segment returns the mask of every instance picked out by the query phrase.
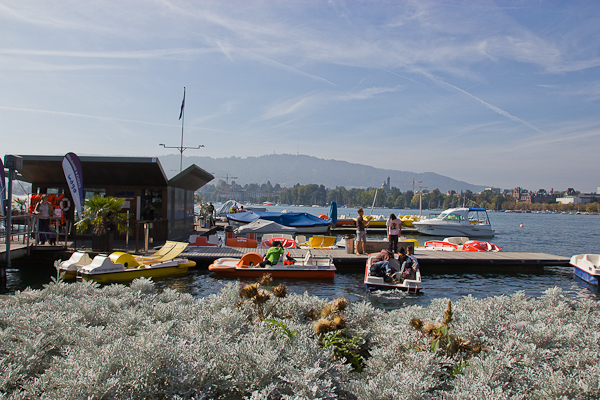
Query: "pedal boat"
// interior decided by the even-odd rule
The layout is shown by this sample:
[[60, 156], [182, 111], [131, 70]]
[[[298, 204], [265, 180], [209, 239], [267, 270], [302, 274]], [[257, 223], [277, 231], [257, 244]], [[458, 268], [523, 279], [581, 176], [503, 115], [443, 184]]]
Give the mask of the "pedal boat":
[[183, 258], [176, 258], [164, 261], [160, 261], [156, 259], [137, 256], [128, 253], [120, 252], [115, 252], [108, 255], [99, 255], [95, 257], [90, 264], [82, 267], [77, 274], [78, 279], [95, 281], [99, 283], [113, 283], [130, 281], [134, 279], [143, 277], [152, 278], [184, 274], [187, 273], [188, 268], [195, 266], [196, 262]]
[[600, 277], [600, 254], [581, 254], [572, 256], [570, 260], [570, 264], [574, 267], [574, 274], [581, 279], [593, 285], [598, 286]]
[[82, 267], [90, 264], [92, 260], [87, 253], [83, 252], [74, 252], [68, 260], [62, 262], [58, 261], [55, 263], [55, 267], [57, 268], [60, 278], [64, 280], [76, 280], [78, 270]]
[[137, 278], [143, 277], [150, 278], [184, 274], [187, 273], [188, 268], [196, 266], [195, 262], [178, 256], [187, 248], [188, 243], [168, 241], [158, 251], [151, 255], [146, 256], [134, 255], [122, 252], [114, 252], [109, 255], [103, 254], [97, 255], [88, 265], [72, 264], [70, 268], [74, 266], [77, 270], [77, 279], [86, 280], [92, 280], [101, 283], [127, 282]]
[[254, 252], [247, 253], [242, 258], [220, 258], [216, 260], [209, 266], [209, 270], [219, 275], [241, 277], [259, 277], [267, 273], [276, 278], [322, 279], [334, 279], [336, 268], [330, 258], [313, 257], [310, 250], [302, 260], [296, 260], [291, 264], [284, 264], [283, 260], [279, 260], [276, 265], [260, 268], [259, 263], [264, 260], [261, 254]]
[[398, 254], [395, 254], [393, 259], [389, 260], [391, 267], [396, 271], [392, 276], [393, 282], [386, 282], [383, 277], [378, 277], [370, 275], [370, 268], [374, 258], [380, 253], [370, 253], [366, 265], [364, 279], [364, 283], [367, 291], [387, 289], [394, 289], [417, 293], [422, 290], [421, 274], [419, 269], [417, 269], [416, 275], [414, 280], [404, 279], [400, 277], [400, 272], [401, 266], [398, 260]]

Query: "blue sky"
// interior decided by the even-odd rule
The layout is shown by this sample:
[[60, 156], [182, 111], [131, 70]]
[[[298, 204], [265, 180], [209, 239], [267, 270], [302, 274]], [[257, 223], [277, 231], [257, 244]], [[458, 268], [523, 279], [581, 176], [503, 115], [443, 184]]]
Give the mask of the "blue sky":
[[0, 135], [4, 154], [38, 154], [61, 155], [71, 151], [83, 155], [159, 156], [178, 152], [158, 145], [180, 146], [182, 121], [178, 121], [184, 86], [186, 90], [184, 145], [206, 147], [184, 152], [185, 156], [243, 157], [277, 153], [302, 154], [405, 171], [433, 172], [475, 184], [507, 188], [519, 186], [531, 189], [596, 191], [600, 181], [600, 1], [214, 1], [54, 1], [0, 0]]

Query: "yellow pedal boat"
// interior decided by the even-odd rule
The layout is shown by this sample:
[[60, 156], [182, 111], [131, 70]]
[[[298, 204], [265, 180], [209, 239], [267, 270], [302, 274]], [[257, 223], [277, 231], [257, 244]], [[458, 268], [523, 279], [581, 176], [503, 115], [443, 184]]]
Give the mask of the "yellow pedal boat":
[[78, 252], [74, 253], [69, 260], [56, 265], [63, 279], [72, 279], [73, 275], [82, 280], [93, 280], [100, 283], [126, 282], [141, 277], [160, 277], [187, 273], [188, 268], [196, 266], [195, 262], [178, 256], [187, 248], [188, 243], [168, 241], [159, 251], [149, 256], [142, 256], [121, 252], [115, 252], [108, 255], [102, 254], [94, 257], [92, 261], [86, 253]]

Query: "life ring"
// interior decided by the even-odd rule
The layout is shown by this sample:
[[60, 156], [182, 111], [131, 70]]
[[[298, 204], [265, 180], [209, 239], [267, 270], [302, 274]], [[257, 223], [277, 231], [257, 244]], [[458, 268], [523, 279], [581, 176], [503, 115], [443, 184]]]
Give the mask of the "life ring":
[[329, 219], [327, 215], [323, 214], [319, 214], [318, 217], [318, 218], [326, 220]]
[[69, 199], [65, 197], [64, 197], [60, 200], [59, 205], [60, 209], [64, 212], [64, 211], [68, 211], [70, 209], [71, 203]]

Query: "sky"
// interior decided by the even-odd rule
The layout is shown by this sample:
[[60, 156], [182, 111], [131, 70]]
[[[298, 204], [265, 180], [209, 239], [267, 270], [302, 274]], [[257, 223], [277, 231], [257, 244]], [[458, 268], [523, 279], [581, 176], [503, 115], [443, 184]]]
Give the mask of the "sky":
[[[183, 134], [184, 156], [243, 157], [271, 154], [301, 154], [403, 171], [432, 172], [474, 184], [510, 189], [518, 186], [529, 189], [596, 191], [600, 183], [600, 1], [455, 1], [283, 1], [194, 1], [144, 0], [62, 1], [0, 0], [0, 126], [3, 154], [62, 155], [68, 152], [85, 155], [157, 157], [179, 153]], [[179, 119], [185, 86], [184, 118]]]

